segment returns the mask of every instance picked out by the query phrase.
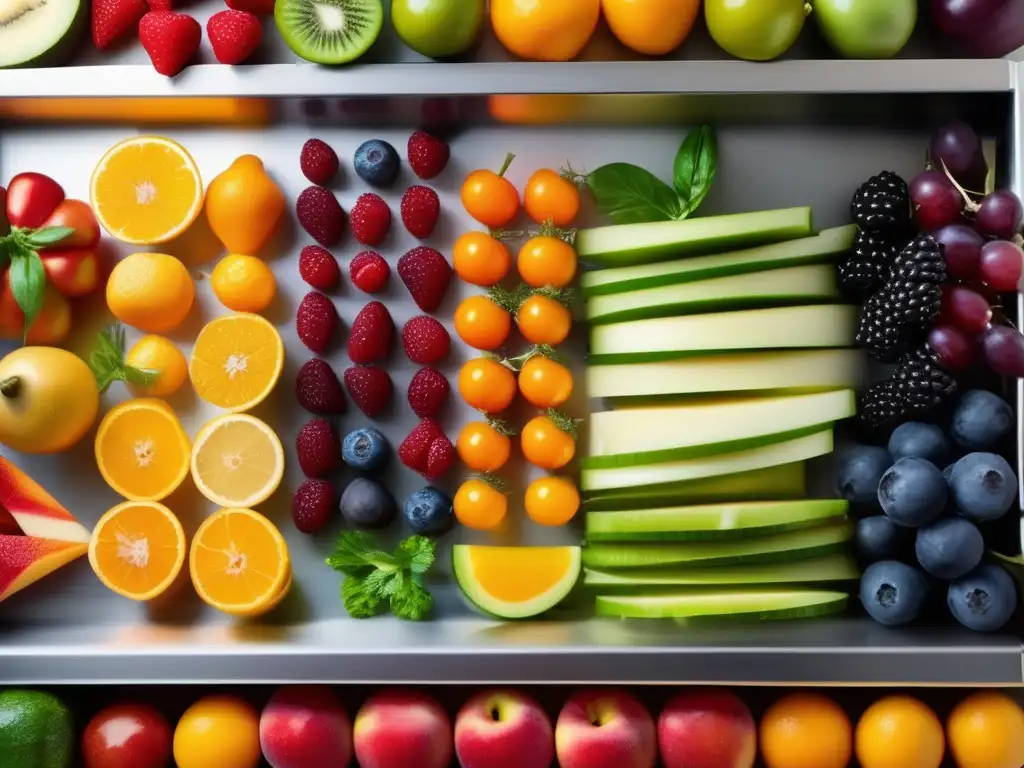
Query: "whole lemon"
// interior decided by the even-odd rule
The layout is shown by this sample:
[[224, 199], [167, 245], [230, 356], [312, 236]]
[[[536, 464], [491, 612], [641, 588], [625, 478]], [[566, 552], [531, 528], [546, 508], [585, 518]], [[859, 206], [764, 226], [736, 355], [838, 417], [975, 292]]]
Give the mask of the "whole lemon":
[[1024, 709], [1006, 694], [994, 690], [972, 694], [958, 704], [949, 717], [947, 724], [949, 747], [958, 768], [1020, 768], [1024, 763]]
[[239, 254], [230, 254], [221, 259], [213, 270], [211, 281], [214, 293], [224, 306], [235, 311], [258, 313], [266, 309], [274, 299], [276, 292], [276, 281], [273, 273], [266, 263], [257, 257]]
[[176, 727], [173, 739], [173, 754], [177, 768], [256, 768], [262, 757], [259, 732], [259, 716], [252, 706], [243, 700], [232, 696], [214, 695], [199, 700], [183, 714]]
[[939, 768], [943, 761], [945, 750], [945, 740], [942, 724], [932, 709], [916, 698], [903, 695], [893, 695], [881, 699], [869, 707], [860, 718], [855, 731], [855, 754], [861, 768]]
[[601, 0], [491, 0], [490, 7], [492, 25], [499, 40], [509, 51], [523, 59], [541, 61], [566, 61], [576, 57], [586, 45], [594, 33], [600, 16]]
[[12, 449], [23, 453], [46, 454], [64, 451], [78, 442], [89, 430], [96, 419], [99, 403], [99, 394], [93, 373], [83, 360], [67, 350], [51, 347], [21, 347], [0, 360], [0, 442]]
[[285, 211], [286, 203], [283, 193], [266, 171], [262, 161], [254, 155], [243, 155], [235, 160], [232, 165], [213, 180], [207, 188], [205, 209], [212, 231], [230, 252], [251, 255], [257, 254], [277, 231]]
[[133, 387], [137, 394], [159, 397], [168, 396], [176, 392], [181, 387], [188, 375], [188, 364], [183, 352], [166, 337], [150, 334], [141, 338], [126, 354], [125, 364], [133, 368], [153, 372], [156, 378], [151, 384], [143, 386], [139, 385]]
[[195, 293], [192, 279], [186, 267], [175, 257], [166, 254], [142, 252], [130, 255], [117, 263], [108, 279], [106, 290], [107, 306], [116, 318], [126, 324], [148, 332], [157, 333], [166, 332], [179, 326], [186, 318], [193, 304]]

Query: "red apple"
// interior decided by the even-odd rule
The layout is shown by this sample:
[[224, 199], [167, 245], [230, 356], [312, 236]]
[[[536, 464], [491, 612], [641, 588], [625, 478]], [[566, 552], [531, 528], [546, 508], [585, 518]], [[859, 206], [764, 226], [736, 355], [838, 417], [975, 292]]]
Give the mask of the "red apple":
[[279, 689], [271, 698], [262, 712], [260, 720], [260, 739], [264, 756], [272, 768], [344, 768], [350, 763], [352, 755], [352, 725], [342, 703], [331, 689], [325, 686], [287, 686]]
[[663, 710], [658, 721], [658, 744], [664, 768], [754, 768], [757, 746], [755, 721], [748, 707], [732, 693], [723, 689], [698, 689], [679, 694], [670, 700]]
[[554, 760], [554, 737], [551, 722], [544, 710], [532, 697], [518, 691], [497, 689], [476, 694], [462, 708], [455, 719], [455, 749], [461, 768], [549, 768]]
[[45, 250], [40, 254], [48, 281], [53, 284], [61, 294], [67, 297], [80, 297], [94, 292], [102, 283], [102, 272], [99, 254], [94, 250]]
[[109, 707], [96, 714], [85, 728], [82, 739], [82, 755], [85, 768], [167, 768], [171, 765], [172, 732], [168, 721], [154, 708], [145, 704], [125, 703]]
[[624, 691], [616, 689], [590, 689], [577, 692], [567, 701], [557, 720], [555, 734], [557, 757], [561, 768], [653, 768], [657, 756], [655, 724], [651, 716], [640, 702]]
[[386, 690], [371, 696], [360, 709], [355, 720], [354, 733], [354, 750], [360, 768], [449, 768], [453, 753], [452, 725], [449, 716], [437, 701], [429, 696], [412, 691]]

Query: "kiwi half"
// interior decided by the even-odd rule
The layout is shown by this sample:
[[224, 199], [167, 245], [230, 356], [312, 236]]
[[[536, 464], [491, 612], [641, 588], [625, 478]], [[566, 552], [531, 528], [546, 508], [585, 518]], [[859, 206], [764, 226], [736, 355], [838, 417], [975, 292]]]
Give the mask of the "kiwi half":
[[275, 20], [280, 33], [287, 44], [297, 55], [310, 62], [328, 65], [336, 65], [349, 63], [361, 57], [376, 41], [383, 27], [384, 13], [382, 0], [277, 0], [275, 7]]

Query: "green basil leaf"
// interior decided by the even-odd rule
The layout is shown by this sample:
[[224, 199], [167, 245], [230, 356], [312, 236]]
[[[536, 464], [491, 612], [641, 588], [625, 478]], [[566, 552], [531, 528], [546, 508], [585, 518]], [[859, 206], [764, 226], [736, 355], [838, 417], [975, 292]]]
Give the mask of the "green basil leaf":
[[49, 227], [42, 229], [33, 231], [26, 239], [29, 245], [40, 247], [44, 247], [56, 244], [73, 234], [75, 230], [68, 227]]
[[682, 214], [677, 218], [684, 218], [697, 209], [709, 192], [717, 170], [717, 140], [714, 128], [705, 125], [691, 132], [681, 144], [674, 163], [674, 186], [682, 204]]
[[24, 336], [27, 337], [28, 330], [41, 309], [43, 301], [45, 284], [45, 270], [41, 259], [36, 251], [17, 254], [12, 260], [10, 268], [10, 278], [11, 290], [17, 304], [25, 316]]
[[596, 200], [599, 211], [617, 224], [623, 224], [670, 220], [679, 218], [681, 209], [678, 197], [670, 187], [647, 170], [628, 163], [614, 163], [597, 168], [587, 176], [587, 182]]

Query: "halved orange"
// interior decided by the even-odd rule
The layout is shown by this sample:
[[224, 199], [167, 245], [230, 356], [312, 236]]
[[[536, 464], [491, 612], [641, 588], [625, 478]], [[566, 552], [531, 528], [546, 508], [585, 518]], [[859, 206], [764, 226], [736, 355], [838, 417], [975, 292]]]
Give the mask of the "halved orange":
[[239, 412], [253, 408], [268, 396], [280, 378], [285, 356], [283, 342], [276, 328], [263, 317], [249, 313], [235, 313], [215, 318], [203, 327], [194, 345], [189, 367], [189, 372], [193, 386], [198, 396], [209, 403], [232, 412]]
[[581, 569], [581, 548], [576, 546], [518, 547], [470, 545], [455, 545], [452, 552], [454, 576], [463, 594], [473, 605], [485, 613], [505, 619], [521, 619], [541, 614], [561, 602], [571, 591], [578, 579]]
[[110, 487], [125, 498], [135, 501], [160, 501], [177, 489], [188, 473], [191, 454], [190, 441], [175, 413], [164, 401], [152, 398], [128, 400], [111, 409], [100, 423], [95, 440], [95, 457], [101, 474]]
[[173, 140], [158, 136], [140, 136], [124, 140], [108, 150], [93, 172], [90, 195], [93, 209], [100, 223], [114, 237], [129, 244], [156, 244], [166, 242], [178, 236], [188, 229], [201, 212], [204, 199], [203, 185], [197, 165], [186, 149]]
[[275, 607], [283, 598], [291, 579], [291, 563], [286, 543], [277, 527], [264, 516], [250, 509], [230, 508], [220, 510], [207, 519], [196, 532], [190, 551], [190, 573], [196, 591], [205, 602], [229, 614], [250, 617], [259, 616]]
[[163, 504], [150, 501], [128, 501], [115, 506], [102, 516], [95, 528], [90, 542], [88, 555], [91, 566], [102, 583], [117, 594], [138, 601], [152, 600], [167, 590], [178, 576], [185, 559], [186, 543], [183, 527], [175, 515]]
[[247, 414], [228, 414], [213, 419], [201, 429], [194, 442], [191, 463], [191, 473], [196, 486], [205, 497], [223, 507], [254, 507], [269, 498], [279, 486], [283, 476], [285, 461], [283, 446], [275, 432], [263, 421]]

